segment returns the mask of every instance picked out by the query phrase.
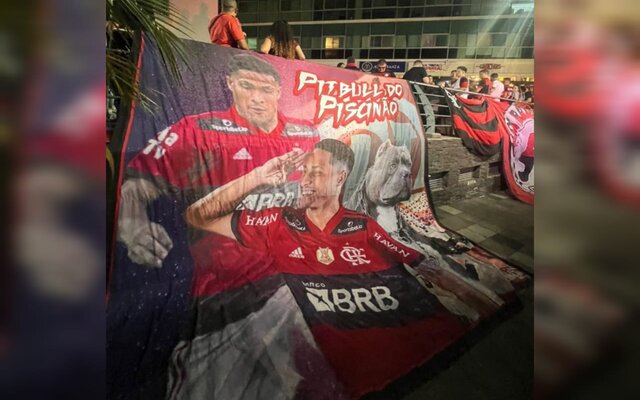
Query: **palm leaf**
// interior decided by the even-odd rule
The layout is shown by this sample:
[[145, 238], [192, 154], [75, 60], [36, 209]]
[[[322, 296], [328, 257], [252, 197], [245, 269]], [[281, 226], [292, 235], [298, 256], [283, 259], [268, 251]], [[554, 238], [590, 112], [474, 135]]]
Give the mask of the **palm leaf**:
[[[106, 0], [107, 18], [106, 32], [110, 44], [113, 40], [115, 31], [128, 35], [132, 38], [139, 35], [143, 32], [156, 43], [159, 52], [172, 77], [177, 84], [183, 83], [178, 63], [187, 59], [181, 39], [175, 34], [177, 32], [188, 37], [193, 33], [186, 18], [167, 0]], [[106, 78], [124, 100], [130, 103], [137, 100], [145, 108], [150, 109], [156, 104], [150, 99], [149, 94], [140, 93], [135, 82], [136, 64], [128, 53], [109, 50], [106, 57]]]

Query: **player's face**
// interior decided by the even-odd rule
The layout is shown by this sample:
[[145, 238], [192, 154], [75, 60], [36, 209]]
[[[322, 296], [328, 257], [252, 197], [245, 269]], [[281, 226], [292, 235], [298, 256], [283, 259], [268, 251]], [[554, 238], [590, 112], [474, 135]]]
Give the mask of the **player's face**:
[[241, 70], [228, 77], [228, 85], [232, 93], [235, 106], [239, 114], [250, 122], [251, 124], [264, 130], [268, 130], [273, 129], [277, 119], [277, 107], [280, 94], [280, 87], [276, 81], [272, 76], [244, 70]]
[[337, 167], [331, 166], [331, 160], [332, 154], [324, 150], [315, 149], [305, 161], [303, 165], [303, 173], [301, 181], [301, 203], [310, 208], [317, 208], [333, 198], [339, 198], [342, 186], [346, 179], [346, 171]]
[[463, 71], [459, 69], [457, 70], [456, 71], [456, 75], [457, 77], [461, 77], [464, 76], [464, 71]]

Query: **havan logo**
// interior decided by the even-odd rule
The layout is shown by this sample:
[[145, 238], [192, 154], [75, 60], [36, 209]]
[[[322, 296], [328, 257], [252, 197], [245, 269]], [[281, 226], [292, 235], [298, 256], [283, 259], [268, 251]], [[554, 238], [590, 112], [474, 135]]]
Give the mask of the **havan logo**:
[[400, 248], [394, 243], [393, 242], [386, 239], [376, 232], [374, 232], [374, 236], [375, 240], [382, 244], [388, 249], [397, 253], [403, 256], [403, 257], [407, 257], [410, 255], [408, 251], [405, 250]]
[[272, 215], [268, 215], [261, 217], [252, 217], [248, 215], [246, 217], [245, 225], [250, 226], [266, 226], [276, 221], [277, 218], [277, 214], [270, 214]]
[[399, 305], [399, 301], [391, 295], [390, 289], [385, 286], [378, 286], [369, 288], [358, 288], [348, 289], [340, 288], [336, 289], [314, 288], [310, 288], [308, 284], [305, 284], [306, 296], [317, 312], [344, 312], [353, 314], [357, 311], [365, 312], [367, 311], [380, 312], [397, 309]]

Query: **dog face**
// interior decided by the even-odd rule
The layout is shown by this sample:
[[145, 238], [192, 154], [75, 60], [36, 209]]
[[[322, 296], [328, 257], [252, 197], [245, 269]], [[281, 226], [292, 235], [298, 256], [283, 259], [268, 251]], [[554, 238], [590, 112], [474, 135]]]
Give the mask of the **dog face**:
[[411, 160], [409, 150], [403, 146], [395, 146], [388, 140], [379, 147], [373, 166], [367, 172], [366, 194], [369, 200], [378, 205], [387, 206], [395, 205], [397, 202], [408, 200], [410, 196], [411, 186]]

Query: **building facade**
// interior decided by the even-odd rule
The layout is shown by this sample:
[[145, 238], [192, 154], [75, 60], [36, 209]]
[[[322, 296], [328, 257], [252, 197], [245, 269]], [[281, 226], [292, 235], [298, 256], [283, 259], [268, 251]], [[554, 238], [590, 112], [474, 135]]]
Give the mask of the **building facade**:
[[378, 59], [385, 58], [391, 69], [400, 74], [406, 71], [414, 60], [421, 59], [433, 76], [446, 76], [459, 65], [465, 65], [473, 79], [482, 67], [519, 81], [533, 80], [534, 33], [533, 28], [533, 0], [281, 0], [269, 1], [239, 0], [239, 16], [251, 48], [255, 49], [268, 34], [270, 26], [276, 20], [283, 19], [289, 22], [309, 61], [335, 66], [350, 56], [356, 57], [366, 71]]

